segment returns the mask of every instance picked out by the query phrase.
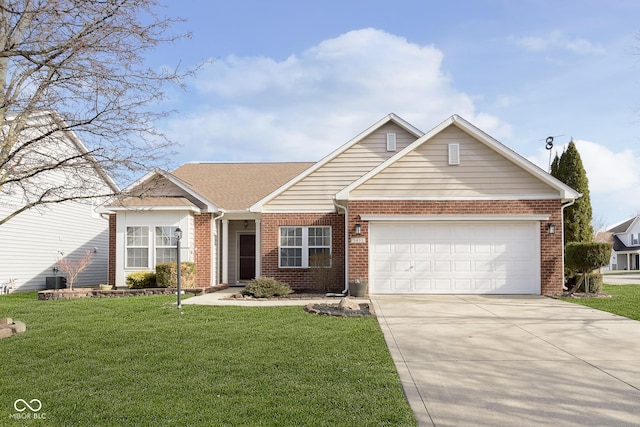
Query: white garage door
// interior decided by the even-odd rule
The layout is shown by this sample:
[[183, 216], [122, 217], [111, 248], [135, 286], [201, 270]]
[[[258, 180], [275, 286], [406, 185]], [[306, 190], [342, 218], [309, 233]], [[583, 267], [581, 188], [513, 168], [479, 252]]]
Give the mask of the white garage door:
[[539, 225], [536, 221], [518, 222], [453, 222], [371, 222], [369, 255], [370, 293], [463, 294], [540, 294], [540, 274]]

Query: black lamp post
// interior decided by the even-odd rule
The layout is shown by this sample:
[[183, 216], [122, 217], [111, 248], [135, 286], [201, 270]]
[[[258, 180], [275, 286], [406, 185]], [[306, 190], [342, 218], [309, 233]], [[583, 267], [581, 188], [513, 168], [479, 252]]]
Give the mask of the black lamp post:
[[181, 260], [180, 247], [180, 243], [182, 236], [182, 232], [179, 227], [174, 231], [174, 236], [176, 240], [177, 262], [177, 308], [181, 311]]

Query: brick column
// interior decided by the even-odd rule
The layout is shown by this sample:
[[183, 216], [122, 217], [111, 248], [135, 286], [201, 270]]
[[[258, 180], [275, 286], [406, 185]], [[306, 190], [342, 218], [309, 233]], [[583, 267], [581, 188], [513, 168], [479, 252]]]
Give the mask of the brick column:
[[194, 219], [195, 227], [195, 240], [194, 244], [195, 248], [196, 280], [196, 286], [201, 287], [207, 287], [213, 285], [211, 276], [212, 262], [211, 258], [212, 254], [211, 248], [212, 224], [212, 215], [209, 213], [202, 213], [204, 214], [195, 215]]

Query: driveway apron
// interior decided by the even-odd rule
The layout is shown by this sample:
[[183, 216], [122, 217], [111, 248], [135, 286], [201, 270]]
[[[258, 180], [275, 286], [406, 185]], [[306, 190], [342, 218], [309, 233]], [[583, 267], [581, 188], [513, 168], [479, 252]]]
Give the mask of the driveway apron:
[[541, 296], [475, 296], [375, 295], [372, 299], [378, 318], [410, 404], [421, 426], [640, 426], [640, 322], [585, 307]]

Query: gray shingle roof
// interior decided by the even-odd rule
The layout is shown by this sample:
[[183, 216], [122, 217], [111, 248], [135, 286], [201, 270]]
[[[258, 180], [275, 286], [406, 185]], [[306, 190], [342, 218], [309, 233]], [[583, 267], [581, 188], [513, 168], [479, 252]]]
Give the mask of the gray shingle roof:
[[637, 217], [633, 217], [616, 226], [609, 229], [608, 231], [612, 233], [622, 233], [626, 232], [636, 218]]

